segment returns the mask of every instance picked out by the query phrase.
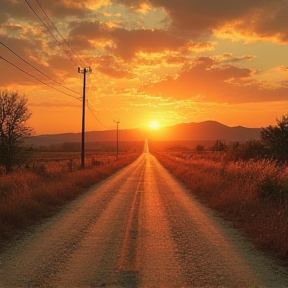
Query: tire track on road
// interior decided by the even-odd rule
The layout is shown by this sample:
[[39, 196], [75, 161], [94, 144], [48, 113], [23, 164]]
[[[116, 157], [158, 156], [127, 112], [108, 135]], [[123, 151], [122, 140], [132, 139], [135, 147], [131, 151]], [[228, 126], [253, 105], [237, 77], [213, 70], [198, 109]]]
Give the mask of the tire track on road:
[[[121, 258], [119, 262], [119, 270], [128, 271], [133, 271], [138, 269], [137, 256], [137, 247], [138, 231], [139, 227], [138, 222], [139, 207], [140, 207], [141, 192], [143, 192], [143, 183], [139, 182], [139, 184], [136, 190], [135, 194], [129, 214], [129, 218], [127, 222], [127, 226], [124, 241], [123, 248], [121, 254]], [[143, 180], [143, 175], [145, 170], [144, 168], [141, 174], [142, 182]]]
[[146, 165], [144, 165], [140, 174], [137, 186], [132, 204], [129, 213], [123, 245], [121, 253], [121, 257], [118, 263], [118, 268], [119, 272], [120, 282], [123, 286], [136, 287], [139, 283], [139, 245], [139, 231], [143, 228], [139, 224], [139, 215], [141, 211], [141, 203], [142, 195], [144, 191], [144, 180], [146, 169]]

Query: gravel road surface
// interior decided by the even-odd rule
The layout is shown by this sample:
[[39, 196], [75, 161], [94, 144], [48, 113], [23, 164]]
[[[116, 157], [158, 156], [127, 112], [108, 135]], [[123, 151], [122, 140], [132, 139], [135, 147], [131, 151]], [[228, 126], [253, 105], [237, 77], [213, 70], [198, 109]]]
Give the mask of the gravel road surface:
[[150, 154], [146, 145], [144, 153], [133, 163], [108, 179], [93, 187], [76, 200], [68, 204], [59, 214], [36, 227], [24, 237], [0, 253], [0, 288], [27, 287], [79, 287], [83, 288], [94, 287], [288, 287], [287, 269], [280, 267], [272, 260], [258, 251], [225, 222], [214, 215], [212, 211], [201, 204]]

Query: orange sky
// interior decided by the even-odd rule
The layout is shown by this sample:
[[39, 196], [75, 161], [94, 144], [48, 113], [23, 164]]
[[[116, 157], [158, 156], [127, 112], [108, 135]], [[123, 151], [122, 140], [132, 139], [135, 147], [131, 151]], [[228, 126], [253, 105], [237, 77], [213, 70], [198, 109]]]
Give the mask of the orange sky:
[[[72, 132], [81, 132], [83, 74], [77, 72], [78, 67], [91, 67], [93, 72], [87, 76], [86, 130], [98, 130], [117, 129], [114, 120], [120, 121], [120, 129], [148, 126], [151, 121], [156, 121], [161, 125], [171, 125], [182, 122], [199, 122], [213, 119], [229, 126], [264, 127], [276, 123], [275, 119], [287, 113], [288, 93], [288, 0], [244, 0], [240, 1], [222, 0], [213, 1], [209, 0], [90, 0], [86, 1], [62, 0], [0, 0], [0, 89], [16, 90], [29, 98], [28, 106], [33, 114], [30, 121], [37, 134]], [[21, 69], [43, 82], [41, 82], [19, 70]]]

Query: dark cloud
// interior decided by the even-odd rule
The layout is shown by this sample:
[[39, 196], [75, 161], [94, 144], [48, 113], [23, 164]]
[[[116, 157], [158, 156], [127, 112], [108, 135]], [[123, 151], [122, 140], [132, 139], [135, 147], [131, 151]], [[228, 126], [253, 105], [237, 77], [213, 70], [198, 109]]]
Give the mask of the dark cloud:
[[[68, 76], [72, 77], [73, 74], [71, 68], [73, 67], [69, 58], [56, 55], [44, 50], [43, 48], [45, 44], [41, 40], [33, 38], [13, 38], [6, 35], [1, 37], [0, 52], [0, 56], [9, 61], [11, 64], [4, 60], [0, 60], [2, 65], [5, 65], [5, 73], [1, 73], [0, 85], [13, 85], [17, 84], [24, 85], [30, 85], [32, 84], [39, 83], [38, 81], [24, 73], [26, 72], [47, 83], [51, 83], [49, 78], [40, 73], [37, 69], [51, 78], [59, 81], [59, 76]], [[19, 68], [25, 71], [25, 72], [18, 69]], [[31, 65], [27, 64], [28, 61]]]
[[264, 6], [255, 11], [249, 15], [244, 15], [242, 19], [235, 25], [235, 29], [244, 35], [249, 35], [253, 33], [257, 36], [261, 38], [267, 38], [265, 39], [274, 38], [279, 42], [286, 43], [288, 42], [288, 2], [283, 0], [282, 2], [281, 0], [276, 2], [275, 1], [271, 1], [270, 5]]
[[253, 71], [249, 69], [228, 65], [224, 65], [211, 58], [203, 57], [196, 59], [193, 63], [185, 65], [183, 69], [177, 75], [168, 77], [160, 82], [146, 85], [144, 89], [147, 93], [159, 94], [164, 97], [172, 97], [175, 99], [191, 99], [198, 100], [200, 95], [205, 102], [226, 103], [245, 103], [287, 100], [287, 92], [285, 88], [278, 88], [266, 87], [264, 83], [255, 81], [252, 77]]
[[74, 22], [70, 24], [70, 26], [71, 30], [69, 34], [69, 38], [79, 37], [80, 36], [84, 37], [88, 39], [93, 39], [93, 40], [101, 38], [108, 38], [109, 36], [109, 28], [104, 24], [103, 24], [96, 20], [97, 21], [80, 21], [76, 23]]
[[162, 30], [134, 30], [128, 31], [124, 29], [115, 29], [111, 34], [112, 38], [118, 47], [114, 49], [115, 53], [119, 55], [123, 58], [128, 60], [134, 56], [136, 52], [156, 53], [160, 53], [166, 50], [171, 51], [177, 50], [186, 44], [187, 40]]
[[[42, 7], [47, 13], [48, 14], [52, 15], [57, 18], [63, 20], [63, 17], [67, 18], [73, 16], [79, 18], [83, 18], [84, 16], [89, 14], [93, 12], [89, 6], [89, 2], [92, 2], [90, 1], [85, 1], [63, 0], [51, 0], [47, 1], [43, 0], [39, 0], [39, 2]], [[29, 1], [37, 11], [41, 12], [41, 10], [37, 4], [33, 4], [33, 2]]]
[[0, 7], [0, 24], [9, 22], [13, 19], [23, 20], [26, 19], [33, 19], [33, 15], [29, 12], [29, 8], [25, 1], [19, 0], [12, 1], [8, 0], [1, 0]]
[[[115, 47], [106, 47], [108, 53], [114, 53], [124, 59], [129, 60], [134, 57], [137, 52], [154, 53], [160, 53], [164, 51], [176, 51], [182, 48], [187, 49], [186, 45], [189, 43], [189, 39], [183, 38], [168, 31], [156, 29], [152, 30], [128, 30], [121, 28], [110, 28], [105, 24], [96, 21], [92, 22], [84, 22], [73, 24], [74, 28], [70, 31], [69, 38], [69, 42], [73, 42], [78, 46], [75, 42], [85, 41], [85, 39], [95, 40], [100, 39], [114, 41]], [[199, 49], [199, 44], [195, 44], [195, 49]]]
[[[40, 7], [36, 1], [28, 1], [29, 5], [23, 0], [1, 0], [0, 7], [0, 24], [12, 22], [16, 22], [18, 24], [22, 21], [34, 21], [40, 23], [38, 19], [33, 10], [38, 14], [40, 18], [47, 20], [45, 15]], [[80, 1], [66, 0], [51, 0], [47, 1], [43, 0], [39, 0], [40, 5], [44, 10], [53, 20], [57, 19], [59, 21], [63, 22], [64, 18], [67, 18], [69, 22], [69, 17], [76, 17], [82, 19], [86, 16], [94, 12], [86, 3]]]
[[49, 6], [48, 3], [44, 3], [47, 1], [42, 1], [44, 7], [50, 11], [52, 15], [54, 15], [57, 17], [66, 17], [73, 16], [80, 17], [85, 15], [91, 12], [91, 11], [87, 5], [85, 5], [85, 2], [81, 1], [75, 1], [71, 0], [67, 1], [63, 0], [49, 0]]
[[[211, 32], [211, 29], [213, 29], [227, 21], [235, 19], [243, 15], [256, 8], [271, 2], [266, 0], [261, 1], [253, 0], [234, 1], [228, 0], [220, 0], [216, 1], [206, 0], [199, 1], [199, 0], [152, 0], [146, 1], [155, 7], [163, 7], [168, 13], [172, 19], [174, 25], [182, 29]], [[137, 7], [144, 1], [140, 0], [113, 0], [115, 1], [133, 8]]]
[[[67, 36], [67, 41], [76, 52], [92, 52], [91, 55], [106, 53], [129, 63], [133, 58], [136, 59], [137, 52], [150, 53], [179, 52], [178, 56], [173, 55], [165, 56], [165, 64], [180, 64], [186, 62], [189, 55], [188, 51], [214, 48], [211, 42], [193, 41], [192, 35], [198, 36], [212, 33], [213, 29], [224, 27], [229, 24], [243, 34], [257, 35], [261, 37], [271, 37], [276, 36], [282, 41], [288, 40], [288, 2], [284, 0], [245, 0], [241, 1], [221, 0], [216, 1], [206, 0], [152, 0], [146, 1], [155, 7], [163, 7], [171, 19], [172, 25], [170, 30], [152, 29], [141, 29], [127, 30], [123, 28], [111, 28], [106, 24], [96, 20], [83, 20], [91, 11], [88, 4], [77, 1], [67, 0], [53, 0], [49, 1], [39, 0], [45, 10], [54, 17], [56, 24], [59, 20]], [[1, 0], [0, 8], [0, 21], [14, 18], [14, 25], [7, 22], [2, 27], [7, 33], [4, 38], [7, 44], [23, 57], [42, 70], [53, 75], [61, 68], [68, 76], [69, 61], [64, 61], [61, 56], [65, 55], [48, 34], [38, 35], [29, 25], [35, 21], [38, 29], [42, 25], [23, 0]], [[253, 59], [253, 56], [234, 57], [228, 53], [221, 56], [222, 66], [215, 66], [215, 62], [210, 63], [207, 59], [194, 64], [188, 69], [182, 69], [179, 79], [169, 80], [178, 85], [182, 82], [189, 86], [184, 80], [190, 77], [198, 79], [200, 74], [207, 78], [216, 88], [218, 83], [226, 82], [224, 87], [231, 89], [237, 87], [235, 80], [245, 77], [249, 78], [250, 69], [241, 69], [233, 65], [240, 61]], [[128, 68], [119, 67], [114, 58], [113, 62], [103, 64], [103, 60], [95, 64], [102, 73], [118, 78], [130, 78], [134, 76]], [[126, 5], [132, 9], [138, 9], [143, 0], [114, 0], [112, 1]], [[159, 59], [141, 60], [148, 64], [159, 63], [164, 60], [160, 56]], [[95, 52], [94, 40], [102, 41], [100, 51]], [[38, 8], [36, 2], [30, 1], [34, 8]], [[26, 32], [21, 26], [22, 20], [26, 28]], [[53, 49], [60, 56], [54, 56]], [[197, 87], [200, 80], [192, 87]], [[75, 16], [70, 18], [62, 18], [67, 16]], [[110, 44], [105, 45], [105, 41]], [[13, 35], [18, 34], [17, 38]]]
[[[214, 30], [230, 25], [239, 32], [245, 35], [249, 34], [260, 37], [277, 37], [279, 41], [288, 42], [288, 2], [285, 0], [244, 0], [240, 1], [222, 0], [213, 1], [209, 0], [177, 0], [151, 0], [146, 2], [156, 7], [160, 7], [165, 9], [172, 21], [172, 28], [180, 30], [182, 34], [187, 33], [191, 36], [203, 36], [212, 34]], [[126, 5], [132, 9], [137, 9], [143, 1], [141, 0], [115, 0], [113, 1]]]

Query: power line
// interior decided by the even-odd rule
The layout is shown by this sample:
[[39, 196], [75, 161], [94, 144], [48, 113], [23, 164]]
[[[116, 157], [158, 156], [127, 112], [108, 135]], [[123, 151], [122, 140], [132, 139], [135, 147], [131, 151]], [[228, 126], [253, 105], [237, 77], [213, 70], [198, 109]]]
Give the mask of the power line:
[[52, 81], [56, 83], [66, 89], [79, 95], [80, 95], [79, 93], [63, 85], [59, 82], [53, 79], [47, 75], [30, 63], [26, 60], [20, 56], [10, 48], [0, 41], [1, 46], [2, 45], [11, 52], [27, 64], [33, 68], [46, 77]]
[[57, 28], [41, 5], [38, 0], [35, 1], [38, 3], [38, 4], [40, 8], [47, 18], [54, 28], [58, 34], [62, 39], [63, 41], [72, 52], [77, 58], [81, 63], [84, 67], [85, 65], [85, 63], [84, 62], [71, 47], [69, 44]]
[[58, 89], [44, 82], [33, 75], [27, 72], [16, 65], [12, 63], [6, 59], [4, 57], [0, 56], [0, 59], [2, 59], [9, 64], [16, 68], [24, 73], [40, 82], [45, 85], [59, 92], [75, 99], [79, 100], [82, 97], [78, 97], [78, 98], [69, 94]]
[[87, 99], [86, 103], [89, 110], [93, 116], [97, 121], [100, 125], [107, 129], [111, 129], [113, 127], [109, 127], [103, 124], [98, 118], [92, 110], [91, 106], [90, 105], [88, 100]]
[[39, 16], [33, 8], [29, 3], [27, 0], [25, 0], [26, 3], [29, 7], [39, 20], [42, 24], [48, 31], [54, 39], [66, 54], [69, 59], [76, 65], [78, 64], [74, 61], [74, 59], [70, 57], [68, 52], [64, 49], [63, 49], [62, 45], [58, 40], [50, 29], [45, 23]]

